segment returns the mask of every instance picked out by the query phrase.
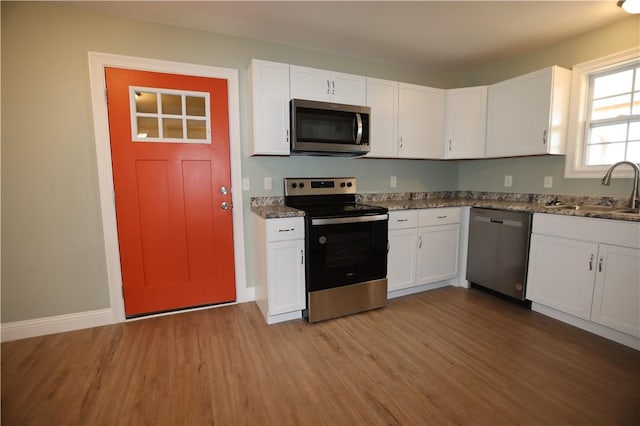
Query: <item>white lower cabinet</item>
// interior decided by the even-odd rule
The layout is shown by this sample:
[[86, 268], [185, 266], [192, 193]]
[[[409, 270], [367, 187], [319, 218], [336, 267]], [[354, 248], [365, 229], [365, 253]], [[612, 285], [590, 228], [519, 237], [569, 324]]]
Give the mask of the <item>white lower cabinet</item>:
[[268, 324], [272, 324], [278, 322], [301, 317], [302, 311], [306, 307], [305, 290], [304, 218], [300, 217], [292, 218], [264, 219], [254, 214], [255, 235], [256, 291], [256, 301]]
[[[574, 324], [616, 340], [616, 335], [606, 331], [610, 329], [638, 338], [640, 334], [640, 223], [555, 215], [534, 214], [528, 273], [527, 299], [537, 304], [583, 320]], [[619, 338], [620, 342], [633, 346], [640, 343]]]
[[461, 208], [436, 208], [430, 209], [390, 211], [389, 216], [388, 292], [390, 292], [442, 281], [458, 276], [461, 212]]

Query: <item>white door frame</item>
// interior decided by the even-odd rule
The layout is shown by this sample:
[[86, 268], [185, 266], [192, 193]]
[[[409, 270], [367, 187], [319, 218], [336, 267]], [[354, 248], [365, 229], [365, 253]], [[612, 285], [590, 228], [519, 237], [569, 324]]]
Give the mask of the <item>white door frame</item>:
[[254, 299], [250, 291], [246, 286], [243, 209], [241, 187], [241, 152], [239, 106], [239, 91], [238, 70], [232, 69], [150, 59], [95, 52], [88, 52], [89, 66], [100, 197], [110, 302], [114, 324], [126, 320], [125, 316], [119, 247], [118, 243], [109, 129], [106, 99], [105, 67], [116, 67], [137, 70], [226, 79], [228, 83], [229, 134], [231, 175], [233, 232], [235, 267], [236, 304]]

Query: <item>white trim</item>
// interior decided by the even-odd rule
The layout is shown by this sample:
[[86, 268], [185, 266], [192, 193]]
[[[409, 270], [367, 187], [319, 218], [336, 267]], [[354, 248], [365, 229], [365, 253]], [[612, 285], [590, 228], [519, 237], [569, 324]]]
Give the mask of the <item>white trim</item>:
[[3, 342], [27, 338], [37, 336], [64, 332], [113, 324], [112, 309], [97, 310], [56, 316], [30, 320], [20, 321], [2, 324], [1, 329], [1, 341]]
[[416, 286], [398, 290], [392, 291], [387, 293], [387, 298], [390, 299], [401, 297], [418, 293], [448, 286], [457, 286], [455, 279], [450, 279], [452, 280], [447, 280], [433, 283]]
[[[640, 47], [635, 47], [630, 49], [573, 66], [572, 71], [571, 92], [567, 139], [567, 151], [565, 161], [565, 178], [602, 178], [609, 166], [582, 166], [583, 160], [583, 146], [585, 126], [587, 114], [586, 108], [589, 85], [589, 75], [597, 71], [605, 71], [609, 68], [617, 67], [626, 62], [640, 59]], [[625, 168], [616, 173], [616, 177], [632, 177], [631, 171]]]
[[116, 220], [113, 187], [107, 106], [105, 100], [105, 75], [104, 68], [108, 66], [156, 72], [166, 72], [185, 75], [226, 79], [228, 83], [229, 129], [232, 197], [236, 288], [236, 303], [248, 302], [255, 299], [255, 294], [246, 285], [246, 276], [244, 242], [244, 228], [242, 190], [239, 91], [238, 70], [200, 65], [93, 52], [88, 53], [96, 150], [101, 208], [111, 310], [114, 323], [125, 321], [124, 304], [121, 291], [122, 283]]

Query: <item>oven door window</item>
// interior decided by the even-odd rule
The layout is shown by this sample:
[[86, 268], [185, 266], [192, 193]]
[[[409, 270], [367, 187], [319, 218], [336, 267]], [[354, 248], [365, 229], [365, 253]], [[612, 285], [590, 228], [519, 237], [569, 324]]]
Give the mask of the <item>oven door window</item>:
[[312, 225], [309, 230], [307, 268], [307, 284], [310, 291], [314, 291], [378, 279], [385, 278], [387, 273], [387, 236], [388, 222], [384, 221], [325, 225]]

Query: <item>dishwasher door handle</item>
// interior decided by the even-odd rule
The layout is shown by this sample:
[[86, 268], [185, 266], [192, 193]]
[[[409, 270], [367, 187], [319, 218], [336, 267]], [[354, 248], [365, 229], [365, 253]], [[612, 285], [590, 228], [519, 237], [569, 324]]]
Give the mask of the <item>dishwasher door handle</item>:
[[479, 222], [491, 223], [519, 228], [522, 227], [522, 222], [513, 220], [496, 218], [484, 216], [475, 216], [475, 220]]

